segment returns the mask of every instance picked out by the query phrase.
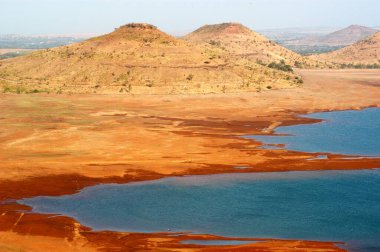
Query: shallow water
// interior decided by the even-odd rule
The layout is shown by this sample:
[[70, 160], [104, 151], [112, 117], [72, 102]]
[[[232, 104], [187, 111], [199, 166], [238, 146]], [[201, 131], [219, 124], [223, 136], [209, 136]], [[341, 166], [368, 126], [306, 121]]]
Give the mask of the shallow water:
[[359, 111], [344, 111], [320, 113], [311, 114], [303, 117], [309, 118], [322, 119], [323, 122], [314, 124], [287, 126], [277, 128], [275, 132], [278, 136], [266, 136], [260, 135], [246, 136], [246, 138], [253, 138], [266, 143], [263, 148], [272, 148], [269, 144], [285, 144], [287, 149], [306, 152], [319, 152], [352, 155], [377, 156], [380, 157], [380, 108], [372, 108]]
[[353, 251], [380, 251], [380, 170], [367, 170], [365, 171], [339, 171], [233, 174], [205, 176], [193, 176], [177, 178], [168, 178], [155, 181], [134, 183], [123, 185], [103, 185], [87, 188], [77, 194], [59, 197], [38, 197], [21, 201], [30, 205], [38, 212], [63, 214], [74, 217], [84, 224], [99, 230], [111, 230], [141, 232], [172, 231], [186, 231], [236, 237], [283, 238], [334, 241], [345, 241]]

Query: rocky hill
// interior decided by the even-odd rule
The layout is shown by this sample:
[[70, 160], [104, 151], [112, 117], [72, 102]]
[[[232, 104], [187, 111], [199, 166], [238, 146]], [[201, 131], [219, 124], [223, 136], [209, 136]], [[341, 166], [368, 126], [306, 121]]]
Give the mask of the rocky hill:
[[267, 64], [274, 62], [284, 61], [288, 64], [299, 67], [304, 66], [312, 66], [317, 65], [317, 63], [301, 56], [281, 46], [259, 34], [240, 24], [236, 23], [222, 23], [224, 24], [206, 25], [185, 36], [183, 39], [187, 41], [198, 43], [207, 43], [227, 51], [244, 58]]
[[218, 93], [248, 91], [257, 91], [265, 89], [286, 88], [296, 86], [300, 83], [299, 77], [292, 73], [272, 69], [242, 58], [233, 56], [224, 50], [211, 45], [195, 45], [173, 37], [162, 32], [152, 25], [144, 24], [128, 24], [117, 29], [112, 33], [67, 46], [33, 52], [26, 56], [0, 61], [0, 85], [4, 92], [39, 92], [43, 91], [59, 93], [124, 93], [147, 94], [190, 93]]
[[350, 64], [353, 68], [354, 66], [360, 67], [377, 68], [380, 63], [380, 32], [377, 33], [369, 37], [354, 44], [336, 51], [328, 53], [316, 55], [311, 56], [312, 59], [316, 60], [332, 62], [346, 65]]

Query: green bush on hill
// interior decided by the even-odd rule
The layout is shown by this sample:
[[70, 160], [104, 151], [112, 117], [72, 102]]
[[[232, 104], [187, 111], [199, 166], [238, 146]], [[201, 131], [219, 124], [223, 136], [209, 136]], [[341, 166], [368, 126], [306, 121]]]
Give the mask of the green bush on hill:
[[284, 60], [281, 60], [279, 63], [273, 62], [267, 65], [270, 68], [279, 70], [287, 72], [293, 72], [293, 70], [291, 66], [287, 64], [286, 64]]
[[221, 46], [221, 42], [219, 41], [211, 40], [210, 39], [209, 44], [214, 46], [219, 47]]

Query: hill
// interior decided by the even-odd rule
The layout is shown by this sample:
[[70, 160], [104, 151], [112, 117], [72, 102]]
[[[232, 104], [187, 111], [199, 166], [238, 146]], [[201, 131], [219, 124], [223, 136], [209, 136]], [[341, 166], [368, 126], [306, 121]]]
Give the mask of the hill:
[[303, 55], [307, 55], [314, 54], [325, 53], [337, 50], [349, 45], [353, 44], [379, 31], [375, 29], [357, 25], [352, 25], [348, 27], [331, 33], [325, 34], [316, 34], [303, 37], [303, 38], [280, 41], [279, 43], [285, 47], [289, 49], [299, 53]]
[[369, 67], [367, 68], [375, 67], [377, 68], [380, 63], [380, 32], [377, 33], [369, 37], [354, 44], [336, 51], [328, 53], [317, 55], [310, 56], [312, 59], [331, 62], [342, 64], [347, 67], [349, 67], [348, 64], [352, 67]]
[[247, 60], [231, 56], [228, 52], [210, 45], [194, 45], [166, 34], [151, 25], [145, 24], [128, 24], [117, 29], [112, 33], [67, 46], [33, 52], [26, 56], [0, 61], [0, 84], [5, 92], [35, 92], [44, 91], [60, 93], [117, 93], [156, 94], [179, 93], [215, 93], [245, 91], [289, 87], [295, 86], [299, 80], [298, 76], [259, 65]]
[[259, 34], [240, 24], [236, 23], [222, 23], [224, 24], [206, 25], [185, 36], [183, 39], [187, 41], [198, 43], [208, 43], [218, 47], [236, 55], [248, 59], [268, 64], [272, 62], [286, 61], [284, 62], [293, 66], [310, 65], [315, 65], [316, 63], [304, 58], [301, 56], [281, 46]]
[[286, 44], [288, 45], [292, 44], [293, 45], [298, 45], [319, 46], [329, 46], [333, 47], [340, 46], [345, 46], [353, 44], [361, 40], [378, 32], [378, 30], [371, 28], [363, 26], [356, 25], [353, 25], [326, 35], [320, 36], [312, 36], [304, 38], [300, 40], [287, 41]]

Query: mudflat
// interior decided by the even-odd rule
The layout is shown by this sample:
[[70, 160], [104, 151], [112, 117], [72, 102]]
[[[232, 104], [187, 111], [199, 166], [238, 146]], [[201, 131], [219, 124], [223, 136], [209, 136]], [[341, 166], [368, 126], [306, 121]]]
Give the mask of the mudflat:
[[[0, 106], [0, 250], [57, 251], [86, 251], [101, 249], [105, 251], [125, 251], [125, 248], [140, 250], [148, 249], [165, 251], [173, 249], [184, 250], [229, 250], [231, 246], [209, 246], [182, 244], [183, 239], [228, 240], [228, 238], [206, 235], [172, 234], [141, 234], [110, 232], [96, 232], [67, 217], [28, 213], [29, 207], [17, 204], [14, 200], [41, 195], [61, 195], [74, 193], [87, 186], [103, 183], [125, 183], [173, 176], [235, 172], [259, 172], [302, 170], [368, 169], [380, 167], [380, 159], [374, 158], [348, 159], [343, 155], [328, 154], [328, 159], [318, 159], [317, 156], [325, 153], [306, 153], [283, 149], [273, 150], [260, 148], [263, 143], [240, 136], [272, 133], [277, 126], [312, 123], [318, 120], [298, 117], [298, 115], [312, 112], [380, 107], [380, 70], [298, 70], [305, 82], [300, 88], [264, 91], [259, 93], [246, 93], [207, 95], [12, 95], [1, 94]], [[344, 251], [334, 243], [262, 239], [252, 244], [234, 245], [234, 249], [244, 251], [305, 251]], [[249, 168], [238, 170], [239, 165]]]

